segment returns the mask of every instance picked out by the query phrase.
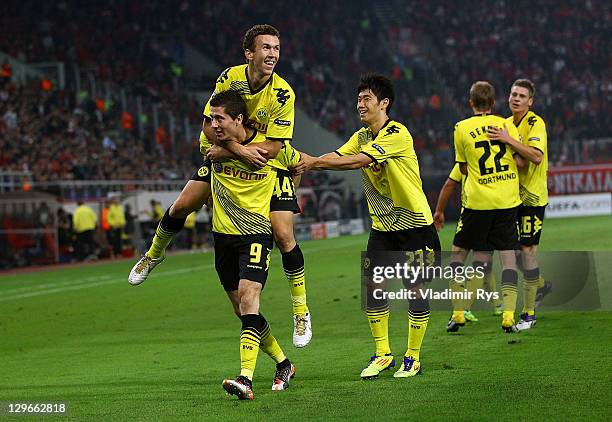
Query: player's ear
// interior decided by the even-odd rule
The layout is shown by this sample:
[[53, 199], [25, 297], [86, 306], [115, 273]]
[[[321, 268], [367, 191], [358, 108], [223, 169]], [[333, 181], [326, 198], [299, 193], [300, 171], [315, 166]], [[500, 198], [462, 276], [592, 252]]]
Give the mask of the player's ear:
[[387, 98], [385, 98], [380, 102], [381, 106], [381, 110], [384, 109], [386, 110], [387, 109], [389, 104], [389, 99]]
[[245, 58], [247, 62], [247, 63], [253, 59], [254, 54], [255, 53], [249, 50], [250, 49], [245, 49], [244, 52]]
[[237, 125], [241, 125], [243, 122], [244, 118], [243, 114], [239, 114], [236, 119], [236, 123]]
[[533, 97], [530, 97], [528, 101], [528, 106], [531, 107], [532, 107], [533, 103]]

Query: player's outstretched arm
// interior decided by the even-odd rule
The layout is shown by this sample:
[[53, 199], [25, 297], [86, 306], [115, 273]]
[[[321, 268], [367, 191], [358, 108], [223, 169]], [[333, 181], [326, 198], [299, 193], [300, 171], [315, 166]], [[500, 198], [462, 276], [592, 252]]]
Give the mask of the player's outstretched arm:
[[295, 174], [301, 174], [310, 170], [335, 170], [340, 171], [358, 169], [370, 165], [373, 161], [373, 159], [364, 153], [353, 155], [340, 156], [334, 153], [328, 153], [319, 157], [313, 157], [303, 153], [302, 154], [301, 160], [295, 168]]
[[457, 182], [449, 178], [448, 178], [442, 188], [438, 197], [438, 198], [433, 218], [435, 226], [438, 232], [443, 228], [445, 220], [444, 211], [450, 197], [458, 184]]
[[541, 151], [533, 147], [527, 146], [510, 136], [507, 126], [504, 123], [504, 128], [492, 127], [488, 127], [488, 135], [491, 140], [496, 140], [507, 144], [515, 151], [524, 158], [537, 165], [541, 163], [543, 155]]

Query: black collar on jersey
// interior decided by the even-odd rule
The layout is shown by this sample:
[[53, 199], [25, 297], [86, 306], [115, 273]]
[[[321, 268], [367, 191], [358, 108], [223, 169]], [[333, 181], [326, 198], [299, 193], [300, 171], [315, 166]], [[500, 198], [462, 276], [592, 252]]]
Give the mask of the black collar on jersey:
[[529, 114], [530, 110], [528, 110], [524, 115], [519, 121], [519, 122], [514, 125], [518, 128], [519, 127], [521, 123], [528, 114]]
[[272, 81], [274, 75], [274, 71], [270, 76], [258, 89], [254, 91], [252, 88], [248, 75], [248, 64], [246, 68], [245, 66], [245, 75], [248, 86], [251, 94], [256, 94], [261, 91]]
[[475, 113], [474, 116], [486, 117], [488, 115], [493, 115], [490, 113], [483, 112], [481, 113]]
[[[375, 137], [374, 135], [373, 138], [373, 140], [377, 138], [378, 134], [380, 134], [383, 129], [390, 123], [392, 119], [388, 118], [387, 120], [379, 130]], [[372, 132], [369, 128], [367, 129], [371, 131], [369, 132]]]
[[245, 140], [241, 142], [242, 145], [246, 145], [250, 143], [256, 136], [257, 134], [257, 130], [248, 126], [245, 127], [253, 131], [252, 135]]

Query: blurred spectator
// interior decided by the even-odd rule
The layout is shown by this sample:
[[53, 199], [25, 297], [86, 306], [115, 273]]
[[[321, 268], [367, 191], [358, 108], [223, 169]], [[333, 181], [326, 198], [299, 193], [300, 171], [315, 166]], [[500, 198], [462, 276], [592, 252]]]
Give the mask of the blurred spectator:
[[85, 205], [82, 201], [78, 201], [73, 216], [73, 226], [76, 237], [75, 248], [75, 252], [77, 259], [81, 261], [85, 259], [94, 258], [94, 254], [96, 247], [96, 243], [94, 237], [95, 231], [97, 224], [97, 217], [95, 212], [89, 206]]
[[122, 236], [126, 223], [126, 218], [122, 206], [118, 203], [118, 199], [116, 196], [111, 198], [108, 210], [108, 222], [110, 226], [109, 235], [109, 242], [112, 248], [115, 257], [122, 255], [123, 248], [122, 241]]

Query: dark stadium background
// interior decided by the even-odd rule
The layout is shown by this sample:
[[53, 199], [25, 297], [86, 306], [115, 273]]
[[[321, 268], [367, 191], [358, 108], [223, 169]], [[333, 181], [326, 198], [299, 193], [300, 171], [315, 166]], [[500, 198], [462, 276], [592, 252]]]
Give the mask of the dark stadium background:
[[[267, 2], [245, 0], [236, 2], [178, 1], [69, 1], [47, 2], [10, 0], [0, 4], [0, 194], [0, 268], [74, 261], [70, 214], [78, 200], [86, 201], [100, 214], [104, 201], [114, 194], [131, 207], [125, 229], [124, 257], [142, 252], [154, 224], [145, 213], [152, 198], [167, 206], [200, 161], [197, 141], [202, 109], [218, 74], [226, 67], [243, 62], [241, 37], [255, 23], [271, 23], [281, 30], [282, 54], [277, 70], [295, 88], [298, 111], [295, 145], [307, 152], [326, 152], [340, 145], [360, 124], [355, 111], [355, 85], [361, 72], [377, 71], [392, 77], [398, 96], [391, 115], [408, 126], [414, 138], [425, 190], [432, 205], [453, 163], [452, 124], [468, 115], [467, 92], [473, 80], [490, 80], [497, 89], [497, 112], [508, 116], [506, 96], [511, 82], [520, 76], [532, 79], [538, 87], [534, 109], [547, 122], [551, 176], [561, 194], [608, 191], [611, 171], [612, 43], [609, 1], [501, 1], [481, 2], [329, 1]], [[306, 176], [301, 189], [303, 212], [296, 230], [301, 238], [325, 237], [327, 229], [350, 234], [368, 226], [354, 221], [367, 219], [357, 176], [323, 173]], [[106, 238], [99, 228], [97, 259], [109, 256]], [[447, 213], [451, 220], [458, 210], [458, 195]], [[189, 238], [176, 240], [176, 248], [186, 248]], [[575, 184], [582, 177], [600, 182]], [[335, 227], [320, 225], [326, 221], [338, 221]], [[207, 229], [206, 217], [200, 217], [201, 227]]]

